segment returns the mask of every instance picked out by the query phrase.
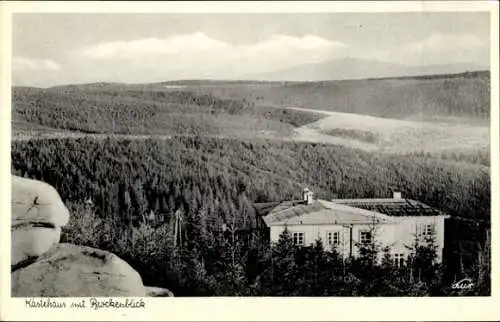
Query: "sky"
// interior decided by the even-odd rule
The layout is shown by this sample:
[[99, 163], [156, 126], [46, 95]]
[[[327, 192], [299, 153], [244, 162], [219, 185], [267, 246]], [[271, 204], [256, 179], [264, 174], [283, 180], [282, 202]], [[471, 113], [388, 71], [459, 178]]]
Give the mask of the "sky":
[[151, 14], [35, 13], [13, 15], [12, 63], [12, 77], [14, 85], [47, 87], [60, 84], [102, 82], [125, 82], [138, 83], [197, 78], [224, 79], [247, 78], [254, 74], [265, 73], [310, 63], [323, 62], [345, 57], [359, 58], [408, 65], [436, 65], [456, 63], [489, 66], [490, 34], [489, 13], [475, 12], [370, 13], [306, 13], [294, 14], [284, 13], [224, 14], [202, 13]]

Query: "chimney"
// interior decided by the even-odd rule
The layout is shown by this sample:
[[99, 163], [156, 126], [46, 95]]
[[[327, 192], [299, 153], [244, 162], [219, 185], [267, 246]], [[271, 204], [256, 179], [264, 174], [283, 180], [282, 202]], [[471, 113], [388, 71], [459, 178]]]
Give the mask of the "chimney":
[[307, 188], [306, 187], [303, 191], [303, 196], [304, 202], [305, 200], [307, 204], [312, 204], [313, 200], [313, 192]]
[[402, 199], [402, 193], [398, 191], [393, 191], [393, 199]]

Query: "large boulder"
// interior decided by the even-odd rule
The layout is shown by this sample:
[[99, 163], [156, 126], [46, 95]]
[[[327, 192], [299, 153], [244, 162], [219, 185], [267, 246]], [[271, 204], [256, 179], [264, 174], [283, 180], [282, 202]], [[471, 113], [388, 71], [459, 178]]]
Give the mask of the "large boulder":
[[143, 285], [140, 275], [129, 265], [117, 256], [109, 252], [87, 247], [68, 244], [58, 244], [45, 253], [30, 265], [15, 270], [11, 275], [12, 297], [106, 297], [110, 296], [119, 297], [146, 296], [146, 290]]
[[28, 260], [38, 257], [48, 250], [60, 240], [61, 227], [68, 223], [69, 217], [69, 212], [60, 197], [57, 191], [50, 185], [40, 181], [23, 178], [13, 175], [11, 179], [11, 249], [11, 265], [16, 266]]
[[154, 287], [149, 286], [145, 286], [145, 288], [146, 296], [151, 297], [174, 297], [173, 293], [169, 290], [164, 288]]
[[11, 264], [12, 270], [22, 266], [32, 261], [49, 250], [53, 246], [57, 244], [60, 240], [61, 228], [55, 227], [52, 228], [31, 226], [26, 226], [19, 226], [12, 228], [11, 233], [12, 248], [11, 255]]

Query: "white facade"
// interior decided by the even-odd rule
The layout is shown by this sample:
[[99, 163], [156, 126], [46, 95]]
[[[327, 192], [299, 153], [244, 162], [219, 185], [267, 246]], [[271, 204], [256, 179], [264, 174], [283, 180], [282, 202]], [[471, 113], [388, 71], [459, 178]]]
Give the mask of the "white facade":
[[[438, 261], [442, 260], [442, 252], [444, 245], [444, 224], [445, 216], [406, 216], [402, 217], [392, 217], [384, 222], [380, 222], [376, 224], [362, 223], [352, 223], [346, 222], [333, 224], [329, 223], [324, 224], [318, 223], [306, 223], [302, 224], [292, 223], [270, 225], [270, 238], [271, 242], [277, 242], [280, 235], [286, 227], [292, 236], [299, 243], [305, 245], [310, 245], [320, 238], [326, 250], [332, 247], [331, 243], [336, 243], [336, 250], [345, 257], [349, 256], [352, 248], [352, 254], [355, 257], [358, 253], [357, 243], [362, 242], [361, 238], [367, 238], [366, 232], [371, 233], [374, 242], [383, 248], [389, 246], [391, 254], [399, 256], [402, 254], [405, 258], [411, 251], [406, 247], [412, 247], [415, 242], [416, 236], [420, 236], [421, 241], [426, 234], [433, 233], [437, 249]], [[352, 247], [351, 246], [351, 234], [352, 236]]]

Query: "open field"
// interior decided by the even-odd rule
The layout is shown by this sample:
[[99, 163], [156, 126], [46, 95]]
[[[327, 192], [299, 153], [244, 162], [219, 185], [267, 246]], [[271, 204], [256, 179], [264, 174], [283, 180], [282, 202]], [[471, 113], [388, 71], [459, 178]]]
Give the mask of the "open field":
[[[293, 139], [297, 141], [306, 141], [320, 143], [339, 144], [372, 151], [389, 152], [407, 152], [416, 151], [435, 152], [458, 151], [481, 149], [488, 149], [490, 135], [488, 126], [471, 125], [441, 122], [433, 122], [400, 120], [348, 113], [321, 111], [326, 117], [312, 123], [296, 128]], [[293, 107], [294, 110], [306, 110], [302, 108]]]

